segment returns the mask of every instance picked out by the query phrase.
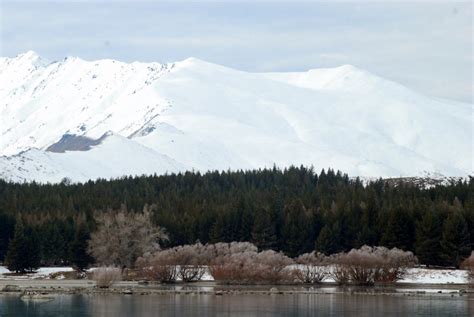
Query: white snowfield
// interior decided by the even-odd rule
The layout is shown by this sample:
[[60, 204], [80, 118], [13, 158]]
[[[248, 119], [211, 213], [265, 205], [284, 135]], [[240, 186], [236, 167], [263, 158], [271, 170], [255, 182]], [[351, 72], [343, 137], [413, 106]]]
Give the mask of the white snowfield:
[[[428, 173], [449, 176], [465, 176], [473, 172], [473, 105], [423, 96], [401, 85], [349, 65], [328, 69], [318, 69], [296, 73], [248, 73], [192, 58], [171, 64], [147, 63], [127, 63], [111, 60], [86, 61], [73, 57], [50, 63], [31, 51], [13, 58], [0, 58], [0, 178], [16, 181], [58, 182], [66, 176], [74, 181], [156, 173], [161, 174], [189, 170], [205, 171], [210, 170], [243, 169], [296, 165], [313, 165], [317, 170], [329, 167], [342, 170], [352, 176], [379, 177], [422, 176]], [[84, 137], [92, 143], [82, 149], [76, 137]], [[60, 144], [62, 150], [50, 150]]]
[[[13, 276], [5, 275], [11, 273], [6, 267], [0, 265], [0, 279], [11, 279], [15, 280], [36, 279], [45, 279], [50, 278], [52, 274], [63, 272], [70, 272], [74, 270], [73, 268], [69, 267], [41, 267], [36, 271], [32, 273], [26, 273], [22, 275], [17, 275]], [[57, 278], [62, 279], [65, 277], [60, 275]]]

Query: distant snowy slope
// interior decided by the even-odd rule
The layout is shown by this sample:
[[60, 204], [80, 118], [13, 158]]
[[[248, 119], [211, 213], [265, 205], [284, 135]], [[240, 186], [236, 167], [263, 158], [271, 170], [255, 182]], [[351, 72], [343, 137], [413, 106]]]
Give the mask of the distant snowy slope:
[[103, 178], [116, 178], [126, 175], [149, 175], [155, 173], [161, 174], [178, 172], [187, 168], [183, 165], [166, 156], [121, 136], [109, 135], [99, 145], [93, 146], [89, 151], [68, 151], [64, 153], [56, 153], [32, 149], [20, 154], [0, 159], [0, 178], [6, 178], [18, 182], [33, 180], [39, 180], [43, 182], [59, 182], [64, 178], [84, 182], [90, 179]]
[[[348, 65], [330, 69], [317, 69], [299, 73], [246, 73], [192, 58], [166, 65], [155, 63], [125, 63], [111, 60], [87, 61], [72, 57], [50, 64], [31, 51], [13, 58], [0, 58], [0, 156], [0, 177], [17, 180], [59, 181], [64, 176], [80, 181], [92, 178], [170, 171], [253, 168], [277, 165], [282, 167], [294, 164], [313, 165], [317, 168], [332, 167], [353, 175], [394, 177], [438, 173], [448, 176], [462, 176], [473, 172], [472, 143], [473, 105], [430, 98], [419, 94], [401, 85]], [[69, 149], [62, 143], [69, 136], [77, 136], [75, 146]], [[114, 133], [102, 142], [89, 146], [87, 140], [97, 140], [109, 131]], [[62, 149], [54, 154], [46, 149]]]

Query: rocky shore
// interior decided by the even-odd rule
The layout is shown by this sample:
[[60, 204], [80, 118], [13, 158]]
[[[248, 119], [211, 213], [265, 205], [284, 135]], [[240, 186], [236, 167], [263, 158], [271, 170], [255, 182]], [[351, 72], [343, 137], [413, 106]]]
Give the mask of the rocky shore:
[[17, 294], [23, 296], [27, 295], [31, 298], [41, 298], [41, 295], [64, 295], [81, 294], [85, 295], [104, 294], [145, 295], [213, 295], [217, 296], [246, 294], [263, 295], [319, 294], [324, 295], [333, 294], [403, 296], [420, 296], [451, 297], [468, 296], [474, 300], [474, 289], [465, 284], [414, 284], [378, 285], [370, 287], [356, 286], [348, 286], [342, 287], [332, 283], [325, 283], [317, 285], [223, 285], [213, 282], [184, 283], [168, 284], [149, 284], [133, 281], [118, 281], [108, 288], [98, 288], [92, 280], [54, 280], [42, 279], [40, 280], [0, 280], [0, 294]]

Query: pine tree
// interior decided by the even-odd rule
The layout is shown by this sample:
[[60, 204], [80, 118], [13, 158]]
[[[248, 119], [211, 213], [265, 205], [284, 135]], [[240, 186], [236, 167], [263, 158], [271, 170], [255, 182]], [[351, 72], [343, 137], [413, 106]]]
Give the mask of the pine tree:
[[212, 228], [210, 234], [210, 241], [214, 243], [220, 242], [224, 242], [225, 241], [226, 231], [227, 224], [223, 214], [219, 214], [216, 219], [212, 226]]
[[442, 228], [441, 221], [437, 212], [433, 210], [427, 210], [425, 213], [420, 222], [417, 224], [416, 233], [415, 252], [420, 262], [420, 263], [428, 265], [442, 265], [440, 255], [440, 239]]
[[42, 250], [42, 254], [43, 264], [48, 266], [61, 264], [61, 260], [63, 259], [63, 251], [65, 242], [65, 238], [62, 233], [60, 229], [61, 223], [57, 218], [55, 220], [45, 224], [42, 228], [42, 244], [41, 242]]
[[9, 245], [5, 262], [6, 262], [7, 268], [11, 271], [19, 272], [32, 271], [39, 267], [40, 261], [40, 251], [37, 236], [33, 229], [24, 225], [22, 220], [19, 216], [16, 223], [14, 236]]
[[250, 241], [252, 237], [253, 218], [251, 212], [247, 207], [241, 211], [240, 225], [240, 229], [239, 234], [240, 236], [239, 240], [242, 241]]
[[339, 248], [337, 240], [337, 234], [334, 229], [332, 225], [326, 224], [322, 229], [319, 234], [315, 244], [315, 248], [317, 251], [327, 255], [333, 254], [338, 252]]
[[309, 240], [310, 236], [310, 230], [313, 229], [309, 218], [301, 203], [298, 201], [292, 201], [285, 209], [285, 219], [283, 232], [283, 236], [285, 243], [285, 248], [283, 249], [288, 256], [294, 257], [300, 254], [311, 251], [312, 247]]
[[13, 240], [10, 241], [5, 260], [5, 264], [10, 271], [20, 272], [24, 272], [26, 268], [25, 265], [23, 256], [26, 255], [25, 252], [26, 244], [27, 244], [23, 222], [19, 216], [18, 218], [15, 227]]
[[386, 247], [391, 248], [395, 247], [403, 250], [408, 251], [412, 250], [415, 236], [415, 229], [413, 220], [408, 211], [404, 208], [399, 207], [390, 211], [388, 218], [388, 222], [384, 232], [381, 240], [381, 244]]
[[277, 240], [274, 223], [273, 223], [269, 212], [264, 209], [260, 209], [256, 214], [252, 230], [252, 242], [261, 250], [271, 249], [275, 247]]
[[15, 222], [15, 218], [3, 213], [0, 213], [0, 264], [4, 261], [6, 254], [8, 248], [9, 242], [12, 238], [14, 233]]
[[441, 244], [442, 258], [445, 264], [458, 268], [463, 259], [467, 258], [471, 252], [470, 237], [466, 222], [463, 216], [457, 212], [453, 212], [448, 217], [443, 225], [442, 238], [440, 244]]
[[34, 271], [40, 266], [41, 260], [41, 251], [40, 240], [37, 228], [33, 228], [32, 226], [26, 226], [26, 230], [25, 230], [27, 238], [27, 265], [26, 270], [30, 272]]
[[88, 246], [88, 242], [90, 239], [90, 233], [88, 228], [86, 224], [80, 223], [77, 228], [74, 239], [70, 246], [70, 258], [72, 263], [79, 271], [83, 271], [93, 262], [93, 258], [88, 254], [87, 250]]

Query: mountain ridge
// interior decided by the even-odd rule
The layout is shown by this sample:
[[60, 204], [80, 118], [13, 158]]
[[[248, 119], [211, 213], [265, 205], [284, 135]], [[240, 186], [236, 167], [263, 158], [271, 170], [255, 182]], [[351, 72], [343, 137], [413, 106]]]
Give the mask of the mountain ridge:
[[[46, 149], [68, 134], [97, 139], [109, 131], [173, 160], [173, 164], [158, 162], [171, 170], [156, 167], [147, 169], [133, 168], [133, 158], [124, 158], [124, 168], [118, 165], [110, 177], [119, 177], [128, 173], [161, 173], [185, 170], [243, 169], [303, 164], [340, 169], [352, 175], [397, 177], [420, 175], [424, 173], [439, 173], [449, 176], [463, 176], [472, 173], [472, 105], [426, 97], [399, 84], [350, 65], [323, 69], [312, 69], [307, 72], [269, 73], [250, 73], [192, 58], [169, 64], [135, 62], [127, 63], [107, 59], [88, 61], [70, 57], [57, 62], [48, 62], [30, 50], [15, 58], [0, 58], [0, 164], [3, 168], [2, 178], [20, 181], [57, 181], [75, 174], [66, 166], [62, 174], [43, 176], [37, 171], [28, 176], [27, 166], [21, 164], [18, 154], [25, 160], [43, 160], [41, 166], [54, 165], [58, 154], [46, 153]], [[123, 141], [104, 158], [127, 152], [131, 144]], [[43, 151], [44, 155], [28, 157], [28, 149]], [[103, 175], [84, 172], [85, 177], [97, 178]], [[78, 154], [66, 151], [73, 162]], [[82, 154], [101, 148], [100, 143]], [[75, 164], [75, 168], [87, 170], [87, 166]]]

